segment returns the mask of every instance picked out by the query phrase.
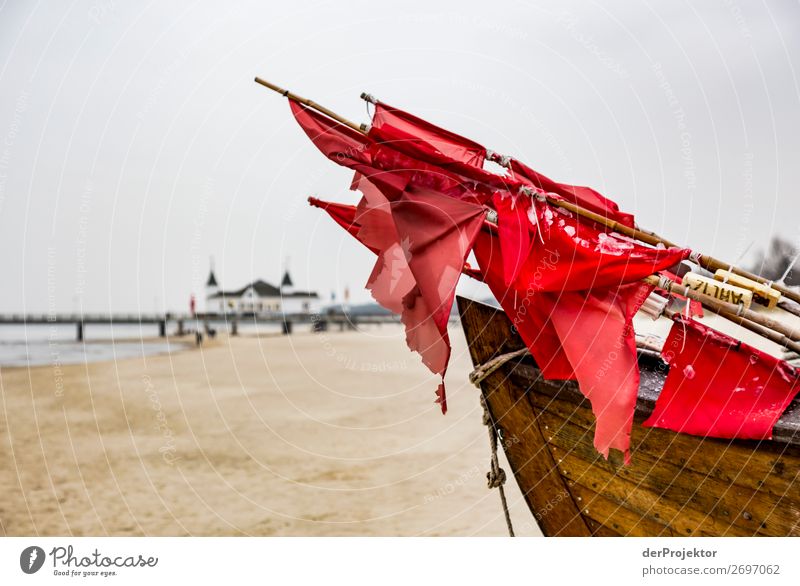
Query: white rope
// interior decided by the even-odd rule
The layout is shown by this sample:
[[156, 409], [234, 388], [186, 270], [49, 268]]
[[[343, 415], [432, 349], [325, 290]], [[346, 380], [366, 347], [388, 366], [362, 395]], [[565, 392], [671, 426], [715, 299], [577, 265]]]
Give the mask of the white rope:
[[481, 365], [477, 366], [469, 376], [470, 382], [478, 387], [483, 380], [499, 368], [509, 361], [528, 354], [529, 350], [524, 348], [519, 350], [501, 355], [494, 358]]
[[[506, 497], [503, 486], [507, 479], [506, 474], [500, 466], [497, 452], [498, 442], [498, 434], [497, 429], [492, 419], [482, 389], [480, 398], [483, 411], [483, 422], [487, 427], [489, 435], [491, 452], [490, 469], [487, 475], [487, 483], [489, 488], [498, 488], [508, 531], [511, 538], [515, 536]], [[477, 366], [469, 376], [471, 382], [480, 388], [480, 383], [510, 360], [529, 354], [527, 347], [519, 350], [503, 354], [492, 359], [483, 364]]]
[[483, 394], [481, 394], [481, 403], [483, 407], [483, 423], [487, 426], [489, 434], [491, 454], [490, 465], [490, 470], [487, 474], [487, 484], [490, 489], [497, 488], [499, 492], [508, 532], [510, 537], [515, 536], [506, 498], [503, 485], [506, 483], [506, 475], [503, 469], [500, 467], [497, 452], [497, 432], [492, 420]]
[[490, 149], [486, 149], [486, 158], [496, 163], [505, 168], [510, 168], [511, 157], [507, 155], [502, 155]]

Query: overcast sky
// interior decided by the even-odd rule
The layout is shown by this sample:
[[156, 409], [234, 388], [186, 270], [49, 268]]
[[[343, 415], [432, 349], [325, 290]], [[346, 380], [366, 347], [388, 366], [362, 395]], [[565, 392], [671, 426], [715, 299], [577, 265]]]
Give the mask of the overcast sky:
[[305, 2], [125, 2], [118, 0], [27, 2], [10, 0], [0, 4], [0, 311], [186, 310], [191, 292], [201, 296], [211, 254], [215, 257], [218, 278], [225, 288], [239, 287], [255, 277], [277, 283], [287, 258], [297, 287], [319, 290], [325, 297], [349, 284], [354, 302], [370, 299], [363, 287], [372, 264], [371, 254], [305, 201], [308, 195], [355, 203], [357, 195], [347, 191], [350, 173], [325, 160], [291, 118], [286, 100], [252, 82], [257, 74], [361, 122], [368, 116], [359, 95], [363, 90], [504, 153], [513, 154], [556, 180], [593, 186], [637, 216], [639, 224], [701, 251], [734, 261], [752, 241], [751, 257], [776, 233], [800, 241], [800, 82], [800, 7], [796, 1], [758, 2], [608, 2]]

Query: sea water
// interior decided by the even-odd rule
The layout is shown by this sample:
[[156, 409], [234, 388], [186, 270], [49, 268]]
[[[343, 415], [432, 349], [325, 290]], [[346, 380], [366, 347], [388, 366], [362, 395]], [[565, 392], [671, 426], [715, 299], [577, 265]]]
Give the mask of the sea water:
[[77, 364], [137, 357], [167, 353], [179, 348], [182, 344], [170, 343], [166, 340], [143, 340], [143, 338], [152, 338], [158, 335], [157, 325], [97, 325], [87, 324], [84, 328], [84, 342], [77, 342], [76, 324], [34, 324], [32, 325], [3, 325], [0, 329], [0, 366], [29, 366]]
[[[173, 339], [171, 343], [166, 339], [158, 339], [158, 324], [84, 324], [84, 342], [77, 342], [77, 324], [12, 324], [0, 326], [0, 366], [29, 366], [77, 364], [123, 359], [168, 353], [194, 343], [193, 330], [204, 331], [204, 322], [189, 320], [184, 322], [185, 337]], [[242, 319], [238, 325], [239, 335], [278, 335], [281, 330], [280, 325], [259, 323]], [[211, 320], [208, 325], [218, 332], [230, 332], [230, 324], [222, 320]], [[167, 322], [167, 331], [171, 337], [177, 333], [177, 322]]]

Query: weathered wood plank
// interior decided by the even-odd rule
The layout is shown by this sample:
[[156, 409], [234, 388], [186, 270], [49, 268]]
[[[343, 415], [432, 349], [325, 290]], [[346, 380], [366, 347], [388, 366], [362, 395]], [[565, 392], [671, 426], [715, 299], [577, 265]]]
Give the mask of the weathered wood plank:
[[584, 516], [597, 522], [623, 536], [674, 536], [673, 530], [665, 524], [642, 516], [638, 513], [591, 490], [574, 482], [569, 482], [570, 489], [576, 500], [581, 505]]
[[659, 493], [644, 488], [635, 483], [556, 447], [554, 453], [561, 461], [560, 465], [563, 475], [578, 484], [595, 491], [609, 499], [655, 522], [668, 524], [677, 535], [690, 536], [699, 534], [753, 536], [758, 532], [746, 530], [688, 507], [681, 507], [671, 500], [662, 498]]
[[587, 524], [592, 532], [592, 536], [597, 537], [622, 537], [622, 535], [616, 532], [612, 529], [595, 520], [590, 517], [585, 517]]
[[[777, 498], [784, 498], [800, 507], [800, 450], [795, 446], [771, 442], [731, 441], [696, 437], [655, 428], [641, 428], [641, 421], [637, 416], [631, 438], [631, 448], [633, 456], [643, 452], [703, 474], [712, 476], [725, 483], [765, 491]], [[535, 390], [531, 393], [535, 408], [552, 412], [586, 429], [593, 429], [594, 417], [589, 408], [589, 402], [584, 399], [578, 402], [566, 401], [554, 389], [559, 383], [544, 385], [536, 382]], [[530, 380], [527, 365], [518, 365], [511, 376], [517, 384]], [[531, 382], [525, 382], [525, 388], [531, 386]]]
[[715, 478], [680, 467], [662, 458], [654, 458], [640, 451], [630, 466], [618, 466], [597, 456], [592, 443], [592, 432], [576, 426], [550, 413], [542, 413], [541, 419], [548, 427], [550, 441], [564, 450], [612, 473], [619, 475], [643, 488], [658, 492], [662, 498], [671, 500], [682, 508], [689, 507], [712, 516], [718, 516], [749, 532], [770, 535], [791, 535], [800, 520], [800, 508], [786, 499], [775, 498], [765, 492], [721, 482]]

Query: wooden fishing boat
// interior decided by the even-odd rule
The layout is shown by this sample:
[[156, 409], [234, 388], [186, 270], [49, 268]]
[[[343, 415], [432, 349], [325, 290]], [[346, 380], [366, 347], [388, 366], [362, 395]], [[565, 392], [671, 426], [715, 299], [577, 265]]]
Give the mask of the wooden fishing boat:
[[[631, 440], [632, 464], [623, 466], [621, 453], [614, 451], [608, 461], [593, 448], [594, 417], [576, 382], [543, 380], [532, 357], [527, 352], [509, 360], [483, 379], [479, 387], [515, 478], [544, 536], [800, 536], [800, 404], [795, 400], [776, 424], [772, 440], [756, 441], [711, 439], [640, 426], [652, 411], [668, 370], [657, 351], [639, 350], [641, 380]], [[526, 347], [503, 311], [459, 296], [458, 307], [473, 363], [477, 366]]]
[[[783, 282], [797, 259], [774, 281], [636, 227], [633, 217], [593, 189], [554, 182], [522, 163], [362, 93], [362, 98], [375, 106], [371, 124], [357, 124], [316, 103], [257, 77], [256, 82], [288, 98], [297, 123], [327, 158], [355, 172], [353, 186], [363, 193], [358, 207], [309, 198], [378, 257], [367, 285], [380, 305], [402, 314], [409, 346], [441, 380], [435, 400], [446, 411], [444, 378], [451, 350], [442, 311], [450, 309], [458, 276], [463, 273], [484, 282], [500, 301], [516, 310], [520, 292], [530, 304], [517, 312], [518, 323], [529, 343], [538, 333], [536, 322], [549, 324], [550, 333], [529, 348], [541, 357], [558, 358], [547, 373], [583, 379], [597, 406], [594, 413], [575, 382], [545, 380], [504, 312], [459, 297], [459, 311], [476, 370], [470, 378], [482, 388], [493, 451], [489, 485], [502, 487], [504, 479], [496, 457], [498, 435], [526, 501], [545, 535], [800, 535], [800, 405], [791, 401], [800, 386], [800, 370], [786, 358], [800, 355], [800, 293]], [[637, 353], [640, 373], [638, 393], [634, 374], [637, 358], [628, 327], [634, 307], [670, 330], [659, 347]], [[607, 461], [594, 448], [606, 453], [611, 447], [633, 453], [633, 463], [625, 466], [618, 452]], [[627, 438], [634, 398], [638, 398], [631, 442]], [[758, 441], [710, 439], [702, 436], [771, 439]], [[483, 167], [488, 160], [505, 169], [500, 174]], [[478, 269], [464, 264], [473, 252]], [[660, 357], [665, 347], [673, 373]], [[528, 291], [541, 292], [546, 296], [532, 300]], [[595, 435], [595, 414], [601, 422]]]

